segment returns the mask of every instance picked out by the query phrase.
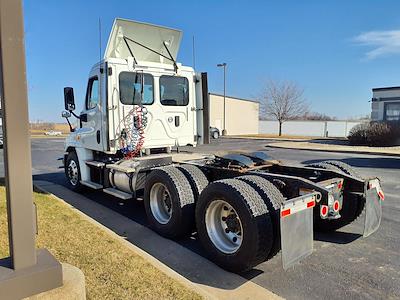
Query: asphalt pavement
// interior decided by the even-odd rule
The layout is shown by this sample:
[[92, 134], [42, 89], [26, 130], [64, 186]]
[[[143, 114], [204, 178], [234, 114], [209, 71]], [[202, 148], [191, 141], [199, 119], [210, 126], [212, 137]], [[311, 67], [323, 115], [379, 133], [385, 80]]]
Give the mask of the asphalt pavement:
[[[400, 158], [384, 156], [281, 149], [266, 149], [265, 145], [274, 141], [258, 140], [221, 139], [194, 149], [196, 152], [221, 153], [232, 151], [246, 151], [267, 150], [272, 157], [289, 164], [298, 165], [311, 163], [329, 159], [336, 159], [354, 166], [364, 176], [377, 176], [381, 179], [385, 195], [383, 206], [383, 217], [379, 230], [368, 238], [362, 238], [362, 218], [332, 234], [314, 234], [314, 253], [293, 268], [283, 272], [280, 261], [280, 254], [241, 276], [283, 297], [290, 299], [319, 299], [323, 298], [340, 299], [346, 298], [357, 299], [400, 299]], [[64, 171], [58, 167], [62, 164], [56, 159], [63, 155], [63, 139], [32, 139], [32, 170], [35, 180], [44, 180], [65, 185]], [[84, 193], [85, 197], [103, 205], [145, 226], [147, 222], [141, 205], [126, 203], [98, 191], [89, 191]], [[183, 246], [201, 255], [205, 255], [196, 239], [192, 237], [179, 242]]]

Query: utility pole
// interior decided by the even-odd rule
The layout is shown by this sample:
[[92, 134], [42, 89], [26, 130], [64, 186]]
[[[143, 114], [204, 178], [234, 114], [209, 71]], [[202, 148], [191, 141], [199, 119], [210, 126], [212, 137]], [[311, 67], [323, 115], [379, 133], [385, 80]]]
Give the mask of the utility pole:
[[217, 67], [223, 67], [223, 112], [223, 127], [222, 134], [223, 136], [227, 135], [226, 124], [226, 68], [227, 64], [225, 63], [221, 63], [223, 64], [217, 64]]
[[31, 162], [26, 76], [23, 17], [21, 0], [0, 0], [0, 92], [4, 138], [4, 160], [8, 226], [10, 257], [0, 260], [0, 299], [18, 299], [30, 296], [62, 285], [62, 271], [61, 264], [45, 249], [37, 250], [35, 245], [36, 223], [36, 212], [33, 204]]

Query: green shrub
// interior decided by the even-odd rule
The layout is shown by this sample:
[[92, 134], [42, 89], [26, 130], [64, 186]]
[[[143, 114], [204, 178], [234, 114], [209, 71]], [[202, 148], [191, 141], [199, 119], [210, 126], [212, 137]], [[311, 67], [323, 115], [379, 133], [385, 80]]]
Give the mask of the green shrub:
[[390, 146], [397, 145], [400, 141], [400, 127], [399, 122], [372, 122], [360, 124], [352, 128], [350, 131], [348, 138], [351, 145], [357, 145], [380, 146]]

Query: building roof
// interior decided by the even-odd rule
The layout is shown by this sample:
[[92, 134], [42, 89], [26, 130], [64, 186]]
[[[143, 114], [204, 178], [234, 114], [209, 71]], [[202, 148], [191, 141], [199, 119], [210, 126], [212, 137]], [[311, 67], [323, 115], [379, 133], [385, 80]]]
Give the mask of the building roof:
[[[227, 99], [228, 98], [229, 98], [242, 101], [246, 101], [256, 103], [260, 103], [257, 100], [247, 99], [235, 97], [227, 95], [225, 95]], [[220, 94], [209, 92], [209, 95], [220, 96], [220, 97], [224, 97], [224, 95], [222, 94]]]
[[373, 92], [378, 91], [384, 91], [395, 90], [399, 89], [400, 91], [400, 86], [396, 86], [392, 87], [386, 87], [376, 88], [372, 88], [372, 90]]
[[376, 98], [377, 97], [371, 99], [372, 102], [381, 101], [400, 101], [400, 97], [382, 97]]

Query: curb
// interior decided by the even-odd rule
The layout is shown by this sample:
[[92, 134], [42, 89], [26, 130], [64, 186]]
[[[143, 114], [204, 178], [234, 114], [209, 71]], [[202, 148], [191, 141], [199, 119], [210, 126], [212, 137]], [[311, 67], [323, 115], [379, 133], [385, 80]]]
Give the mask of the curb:
[[[190, 289], [196, 292], [206, 299], [283, 299], [270, 291], [250, 281], [246, 280], [238, 275], [224, 271], [207, 260], [189, 250], [184, 249], [183, 252], [190, 251], [190, 255], [197, 260], [191, 262], [193, 270], [186, 270], [186, 274], [193, 279], [198, 280], [194, 282], [174, 270], [158, 259], [129, 241], [126, 236], [123, 237], [98, 221], [92, 218], [69, 203], [55, 195], [49, 190], [54, 189], [64, 189], [72, 193], [64, 187], [47, 181], [34, 181], [34, 185], [35, 189], [49, 194], [75, 211], [86, 220], [105, 231], [111, 236], [130, 249], [137, 255], [141, 257], [168, 276]], [[165, 239], [143, 226], [95, 202], [88, 199], [88, 205], [100, 206], [101, 215], [105, 215], [108, 211], [111, 214], [118, 214], [119, 218], [129, 220], [130, 226], [139, 229], [143, 229], [144, 232], [138, 232], [138, 236], [135, 236], [135, 243], [140, 243], [140, 239], [144, 234], [147, 242], [153, 238], [159, 239], [151, 243], [156, 243], [160, 241], [166, 243], [164, 251], [168, 253], [168, 247], [172, 243], [174, 256], [178, 256], [183, 247], [175, 242]], [[200, 277], [208, 277], [212, 278], [214, 276], [217, 281], [223, 279], [222, 287], [212, 286], [206, 283], [201, 282]], [[206, 274], [201, 273], [195, 274], [203, 267], [207, 272]], [[186, 256], [174, 258], [181, 262]], [[235, 282], [238, 286], [233, 287], [228, 283]], [[76, 197], [85, 197], [76, 193]], [[184, 256], [188, 253], [183, 253]], [[184, 269], [188, 267], [183, 266]]]
[[268, 140], [279, 141], [294, 142], [298, 142], [307, 141], [311, 139], [288, 139], [282, 138], [264, 137], [247, 137], [229, 136], [224, 136], [226, 137], [221, 137], [221, 139], [239, 139], [256, 140]]
[[400, 157], [400, 154], [391, 153], [383, 152], [374, 152], [364, 151], [358, 150], [360, 151], [354, 150], [342, 150], [322, 149], [311, 149], [313, 148], [308, 149], [293, 147], [285, 147], [270, 145], [265, 145], [265, 147], [269, 148], [280, 149], [299, 150], [308, 151], [312, 151], [329, 152], [342, 153], [359, 154], [376, 155], [383, 156], [387, 156]]

